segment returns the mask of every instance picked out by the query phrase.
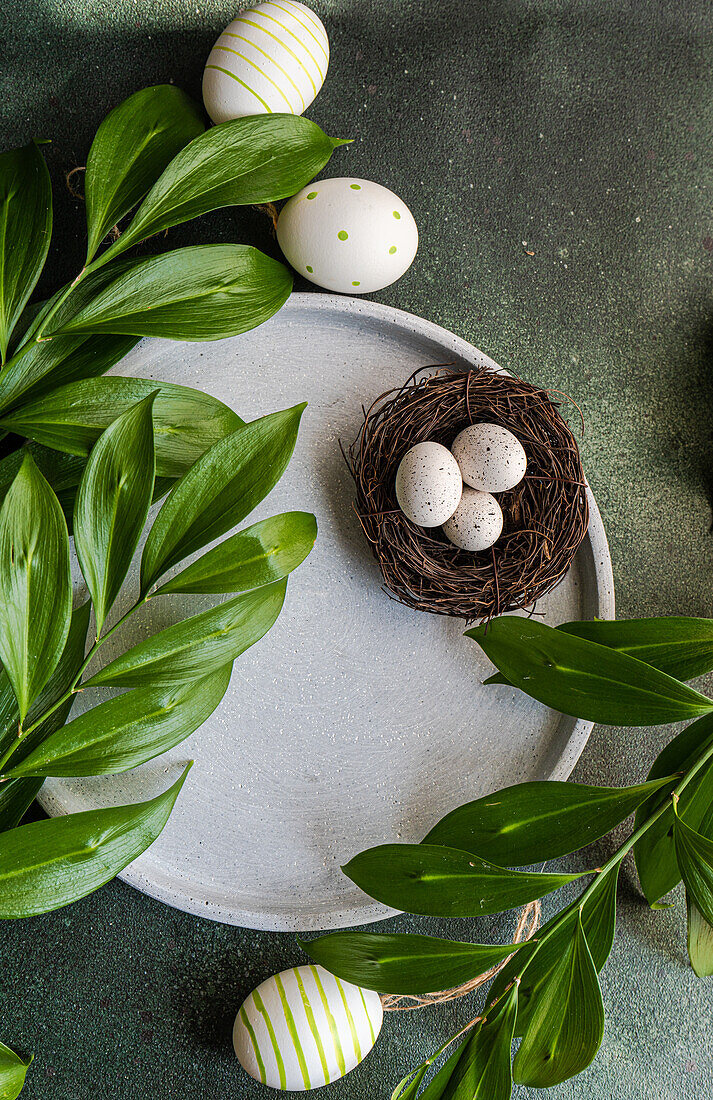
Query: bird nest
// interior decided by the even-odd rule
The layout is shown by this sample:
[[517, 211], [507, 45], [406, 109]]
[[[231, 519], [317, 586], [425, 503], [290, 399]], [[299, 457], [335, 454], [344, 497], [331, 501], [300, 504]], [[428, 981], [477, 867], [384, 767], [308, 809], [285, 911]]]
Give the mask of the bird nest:
[[[364, 424], [346, 455], [356, 486], [355, 509], [381, 571], [385, 588], [390, 595], [414, 609], [471, 620], [488, 619], [503, 612], [530, 607], [562, 581], [588, 528], [586, 485], [576, 440], [549, 393], [516, 377], [482, 367], [465, 372], [431, 366], [417, 372], [401, 387], [380, 396], [364, 414]], [[394, 485], [397, 468], [406, 451], [419, 442], [434, 441], [449, 447], [461, 429], [477, 421], [502, 425], [520, 439], [529, 461], [524, 479], [514, 489], [496, 495], [504, 515], [503, 533], [493, 547], [476, 553], [459, 550], [445, 538], [440, 528], [424, 529], [409, 521], [397, 505]]]

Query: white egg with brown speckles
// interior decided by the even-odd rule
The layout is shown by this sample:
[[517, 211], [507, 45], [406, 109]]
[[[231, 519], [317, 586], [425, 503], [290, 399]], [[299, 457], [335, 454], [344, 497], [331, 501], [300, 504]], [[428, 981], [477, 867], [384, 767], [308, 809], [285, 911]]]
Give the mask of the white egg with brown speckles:
[[416, 444], [402, 458], [396, 474], [395, 491], [399, 507], [412, 522], [422, 527], [429, 528], [440, 526], [451, 517], [458, 507], [463, 489], [462, 479], [457, 462], [449, 450], [438, 443], [429, 441]]
[[473, 552], [485, 550], [494, 544], [500, 536], [503, 526], [503, 513], [497, 500], [489, 493], [465, 487], [458, 507], [453, 515], [443, 525], [444, 534], [455, 545], [462, 549]]
[[466, 485], [483, 492], [493, 493], [504, 492], [516, 486], [524, 477], [527, 466], [527, 458], [523, 446], [514, 434], [501, 425], [486, 423], [477, 423], [466, 428], [457, 435], [451, 447]]

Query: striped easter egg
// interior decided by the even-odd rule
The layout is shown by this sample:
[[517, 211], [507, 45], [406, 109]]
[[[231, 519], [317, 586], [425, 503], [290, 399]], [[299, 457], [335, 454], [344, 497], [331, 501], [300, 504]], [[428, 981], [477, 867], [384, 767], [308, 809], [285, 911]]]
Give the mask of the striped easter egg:
[[314, 12], [296, 0], [268, 0], [240, 12], [218, 38], [208, 58], [203, 77], [203, 98], [206, 109], [214, 124], [249, 115], [280, 112], [301, 115], [313, 101], [324, 82], [329, 62], [329, 43], [324, 26]]
[[282, 1090], [305, 1091], [323, 1086], [342, 1077], [362, 1061], [375, 1043], [383, 1021], [383, 1010], [378, 994], [338, 979], [319, 965], [303, 965], [282, 972], [266, 980], [245, 999], [236, 1018], [233, 1035], [235, 1052], [241, 1064], [252, 1077], [271, 1087]]

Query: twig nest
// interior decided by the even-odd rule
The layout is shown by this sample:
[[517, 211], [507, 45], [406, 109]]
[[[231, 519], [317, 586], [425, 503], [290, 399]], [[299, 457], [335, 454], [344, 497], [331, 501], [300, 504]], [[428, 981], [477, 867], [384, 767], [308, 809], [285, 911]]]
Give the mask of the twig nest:
[[[385, 589], [395, 598], [416, 609], [474, 620], [486, 619], [510, 610], [529, 607], [562, 581], [588, 528], [586, 485], [575, 437], [548, 392], [513, 376], [483, 368], [465, 372], [444, 368], [424, 368], [398, 389], [380, 396], [364, 415], [364, 423], [347, 457], [356, 485], [355, 509], [381, 570]], [[419, 524], [402, 512], [396, 493], [396, 473], [405, 454], [421, 443], [436, 443], [451, 451], [459, 434], [478, 424], [505, 429], [521, 446], [525, 462], [524, 476], [512, 488], [498, 491], [497, 501], [502, 513], [502, 532], [494, 545], [481, 549], [467, 549], [448, 540], [442, 527]], [[458, 521], [458, 541], [466, 543], [466, 523]], [[512, 479], [522, 464], [521, 455], [509, 474]], [[471, 502], [469, 485], [462, 497]]]

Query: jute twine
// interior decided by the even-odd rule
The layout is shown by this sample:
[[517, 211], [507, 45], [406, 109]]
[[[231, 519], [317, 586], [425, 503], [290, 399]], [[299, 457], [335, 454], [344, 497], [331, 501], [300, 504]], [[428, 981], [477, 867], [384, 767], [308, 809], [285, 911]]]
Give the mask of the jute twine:
[[[385, 994], [380, 997], [385, 1012], [408, 1012], [450, 1002], [470, 994], [489, 982], [504, 968], [513, 956], [511, 955], [500, 963], [458, 987], [446, 990], [423, 994]], [[519, 944], [532, 938], [540, 923], [541, 915], [541, 900], [535, 900], [523, 908], [517, 921], [512, 944]], [[475, 1017], [459, 1034], [473, 1026], [481, 1017]]]

